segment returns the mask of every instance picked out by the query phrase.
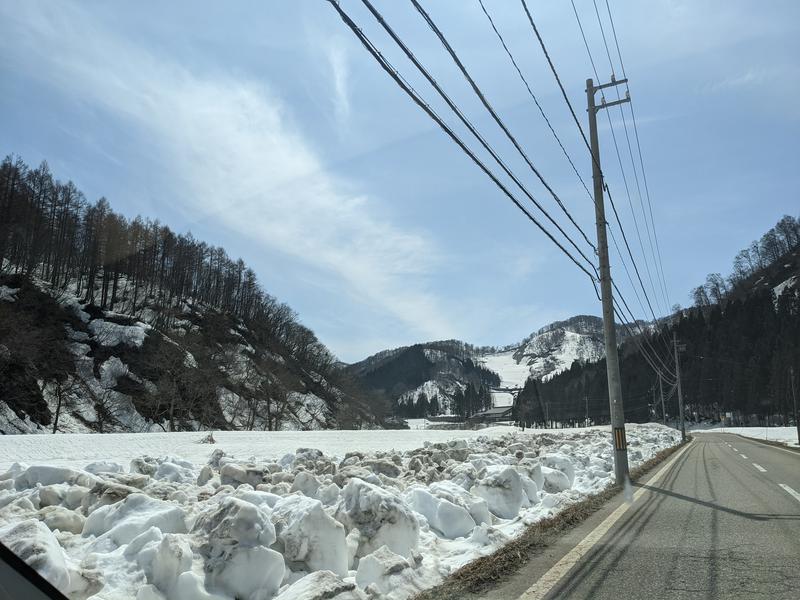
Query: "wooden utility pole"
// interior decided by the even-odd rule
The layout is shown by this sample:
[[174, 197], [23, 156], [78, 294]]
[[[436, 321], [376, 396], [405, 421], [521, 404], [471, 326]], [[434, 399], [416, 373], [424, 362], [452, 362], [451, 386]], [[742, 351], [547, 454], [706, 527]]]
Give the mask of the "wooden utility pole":
[[601, 104], [595, 105], [595, 93], [600, 90], [626, 83], [627, 79], [617, 81], [612, 77], [612, 82], [596, 86], [591, 78], [586, 80], [587, 106], [589, 118], [594, 200], [596, 216], [597, 239], [606, 360], [612, 433], [614, 446], [614, 463], [616, 484], [621, 485], [628, 479], [629, 473], [623, 402], [621, 387], [614, 307], [608, 250], [604, 198], [604, 187], [603, 176], [600, 166], [600, 156], [596, 117], [599, 110], [630, 101], [628, 95], [623, 99], [607, 103], [601, 95]]
[[666, 425], [666, 418], [665, 407], [663, 387], [663, 382], [660, 371], [659, 373], [659, 385], [661, 401], [662, 412], [662, 416], [663, 424]]

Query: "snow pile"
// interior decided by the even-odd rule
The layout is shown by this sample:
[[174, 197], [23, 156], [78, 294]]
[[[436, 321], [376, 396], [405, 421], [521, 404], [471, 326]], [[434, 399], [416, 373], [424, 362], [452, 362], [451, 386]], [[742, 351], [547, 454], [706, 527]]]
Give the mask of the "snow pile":
[[[138, 440], [140, 454], [123, 460], [76, 461], [63, 465], [14, 465], [0, 477], [0, 539], [73, 598], [248, 600], [407, 598], [438, 582], [465, 563], [493, 551], [530, 525], [611, 484], [612, 449], [607, 428], [516, 433], [498, 427], [485, 434], [416, 444], [402, 450], [385, 450], [392, 441], [422, 433], [381, 431], [383, 450], [359, 450], [353, 435], [331, 432], [348, 440], [351, 450], [337, 455], [308, 447], [253, 456], [260, 446], [250, 442], [247, 453], [228, 455], [227, 434], [216, 434], [217, 445], [191, 444], [193, 463], [170, 453], [157, 458], [141, 454], [159, 435], [129, 436]], [[631, 464], [636, 466], [680, 439], [676, 431], [654, 424], [628, 427]], [[294, 442], [309, 440], [312, 433], [295, 434]], [[34, 436], [43, 444], [64, 437]], [[99, 442], [113, 436], [93, 436]]]

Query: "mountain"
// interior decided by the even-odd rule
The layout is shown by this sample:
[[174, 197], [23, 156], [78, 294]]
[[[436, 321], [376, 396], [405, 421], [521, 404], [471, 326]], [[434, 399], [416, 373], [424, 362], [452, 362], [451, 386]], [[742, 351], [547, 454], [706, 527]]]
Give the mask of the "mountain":
[[404, 417], [422, 417], [429, 414], [458, 415], [467, 416], [491, 405], [489, 387], [501, 384], [498, 375], [481, 365], [472, 346], [456, 340], [447, 340], [413, 345], [380, 352], [348, 367], [349, 372], [360, 379], [367, 388], [387, 399], [396, 415]]
[[369, 394], [289, 308], [264, 291], [245, 262], [230, 260], [225, 251], [141, 217], [130, 220], [113, 211], [105, 199], [89, 204], [72, 183], [56, 181], [45, 163], [32, 170], [21, 161], [6, 158], [0, 168], [0, 432], [189, 430], [208, 429], [310, 429], [380, 425], [382, 403]]
[[[583, 362], [596, 361], [605, 355], [603, 324], [601, 317], [586, 315], [580, 315], [561, 321], [555, 322], [542, 328], [522, 341], [513, 354], [513, 359], [519, 364], [525, 364], [529, 366], [531, 376], [539, 380], [545, 380], [560, 372], [570, 368], [574, 361]], [[617, 329], [617, 338], [620, 343], [626, 337], [626, 330], [618, 324]]]
[[[582, 315], [548, 325], [531, 334], [519, 343], [499, 350], [475, 347], [460, 341], [433, 342], [383, 351], [349, 367], [351, 372], [363, 380], [367, 387], [385, 396], [398, 416], [451, 415], [468, 415], [488, 406], [506, 406], [512, 404], [512, 393], [507, 388], [521, 388], [529, 377], [545, 380], [560, 372], [570, 368], [574, 361], [584, 362], [597, 360], [604, 355], [602, 320], [598, 317]], [[461, 396], [471, 394], [470, 385], [480, 398], [472, 408]], [[619, 340], [624, 338], [624, 329], [618, 328]], [[420, 397], [427, 405], [419, 406]]]

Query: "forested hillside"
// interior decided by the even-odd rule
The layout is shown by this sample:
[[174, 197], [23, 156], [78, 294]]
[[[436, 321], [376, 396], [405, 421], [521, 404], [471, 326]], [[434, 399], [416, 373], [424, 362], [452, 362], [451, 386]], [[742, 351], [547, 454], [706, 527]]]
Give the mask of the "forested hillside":
[[[648, 340], [670, 368], [674, 369], [671, 342], [673, 330], [686, 349], [680, 354], [683, 393], [688, 417], [718, 419], [722, 413], [732, 412], [734, 421], [756, 421], [788, 424], [792, 410], [790, 371], [794, 368], [796, 393], [800, 393], [800, 290], [797, 283], [800, 278], [800, 220], [786, 215], [768, 232], [736, 256], [731, 274], [727, 278], [718, 273], [710, 274], [705, 283], [691, 291], [694, 307], [682, 310], [662, 322]], [[571, 369], [543, 383], [530, 380], [520, 395], [519, 408], [531, 422], [548, 420], [581, 422], [588, 416], [592, 422], [608, 422], [607, 386], [605, 360], [582, 365], [575, 362]], [[639, 339], [631, 339], [620, 345], [622, 387], [627, 420], [640, 422], [661, 416], [660, 393], [657, 377], [638, 351]], [[665, 383], [666, 413], [673, 418], [677, 413], [677, 402], [673, 387]]]
[[381, 417], [380, 403], [367, 394], [312, 332], [300, 323], [292, 309], [263, 290], [250, 267], [229, 257], [223, 248], [212, 246], [147, 218], [128, 219], [112, 210], [106, 198], [90, 203], [72, 182], [57, 181], [45, 163], [32, 170], [19, 159], [7, 157], [0, 166], [0, 405], [6, 430], [59, 429], [59, 423], [77, 430], [234, 428], [333, 427], [374, 423]]
[[350, 371], [361, 379], [371, 390], [388, 401], [394, 415], [401, 417], [414, 418], [444, 414], [466, 417], [491, 406], [489, 387], [500, 385], [500, 378], [496, 373], [483, 367], [477, 359], [478, 349], [468, 344], [455, 340], [449, 340], [414, 345], [381, 352], [349, 367]]

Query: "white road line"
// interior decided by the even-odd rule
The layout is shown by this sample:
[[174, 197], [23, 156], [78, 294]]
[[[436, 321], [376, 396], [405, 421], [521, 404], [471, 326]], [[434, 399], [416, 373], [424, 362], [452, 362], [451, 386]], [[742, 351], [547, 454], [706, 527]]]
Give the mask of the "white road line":
[[766, 472], [767, 470], [760, 465], [756, 463], [752, 463], [755, 468], [761, 472]]
[[800, 494], [789, 486], [781, 483], [782, 484], [777, 484], [782, 488], [786, 491], [786, 492], [792, 496], [799, 502], [800, 502]]
[[744, 459], [747, 459], [748, 457], [746, 455], [742, 454], [739, 455]]
[[[647, 488], [641, 487], [633, 494], [633, 502], [624, 502], [552, 567], [533, 585], [520, 596], [518, 600], [542, 600], [554, 587], [591, 549], [623, 515], [638, 498], [647, 491]], [[655, 485], [668, 471], [673, 464], [694, 442], [690, 442], [682, 449], [649, 480], [646, 485]]]
[[739, 452], [737, 451], [739, 450], [731, 446], [731, 447], [735, 452]]

